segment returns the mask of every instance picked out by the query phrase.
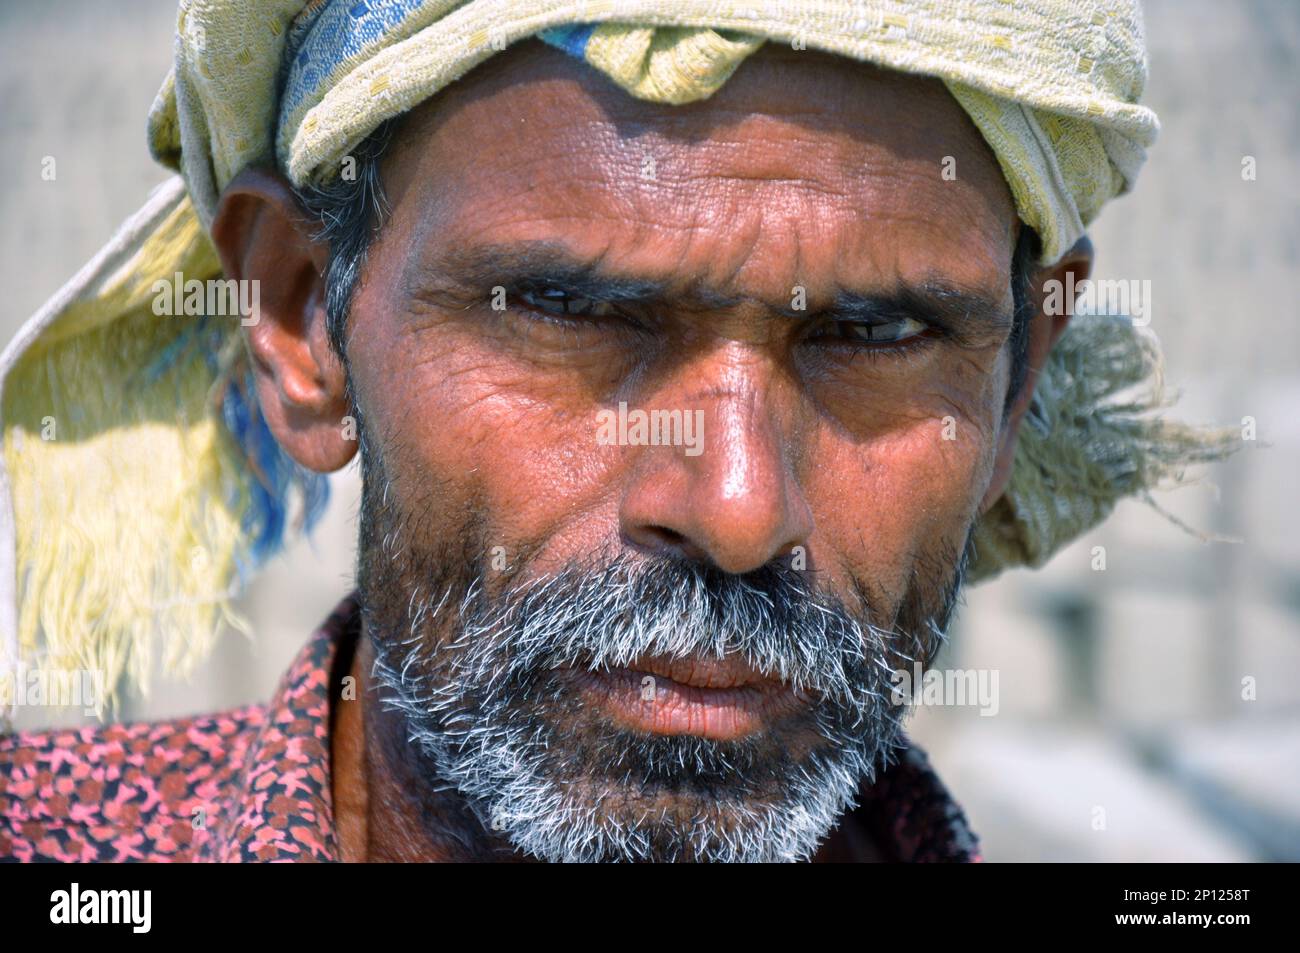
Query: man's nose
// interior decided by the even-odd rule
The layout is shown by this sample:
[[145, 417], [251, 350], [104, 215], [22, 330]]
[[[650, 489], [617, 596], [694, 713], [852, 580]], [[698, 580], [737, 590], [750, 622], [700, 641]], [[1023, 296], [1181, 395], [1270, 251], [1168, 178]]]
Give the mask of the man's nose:
[[691, 455], [679, 446], [653, 446], [624, 450], [638, 454], [620, 504], [620, 528], [626, 542], [651, 550], [709, 562], [725, 572], [739, 574], [758, 569], [780, 555], [789, 555], [795, 546], [806, 546], [813, 530], [813, 515], [794, 471], [790, 440], [783, 437], [783, 426], [765, 391], [751, 387], [733, 387], [690, 402], [690, 413], [702, 408], [703, 432], [698, 455]]

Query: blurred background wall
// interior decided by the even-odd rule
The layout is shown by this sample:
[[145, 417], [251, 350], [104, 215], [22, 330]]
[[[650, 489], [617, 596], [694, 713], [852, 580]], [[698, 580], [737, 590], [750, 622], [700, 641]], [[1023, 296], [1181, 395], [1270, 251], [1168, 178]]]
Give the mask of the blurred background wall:
[[[969, 592], [940, 665], [998, 673], [998, 712], [984, 717], [976, 707], [921, 707], [910, 729], [968, 812], [991, 860], [1300, 860], [1300, 335], [1294, 281], [1300, 262], [1300, 67], [1300, 5], [1291, 0], [1146, 0], [1151, 76], [1146, 100], [1160, 114], [1164, 129], [1135, 193], [1112, 204], [1092, 231], [1098, 255], [1097, 278], [1151, 280], [1151, 326], [1167, 349], [1170, 385], [1181, 392], [1180, 413], [1191, 419], [1235, 426], [1253, 416], [1259, 436], [1231, 461], [1208, 470], [1203, 485], [1161, 496], [1159, 504], [1195, 528], [1240, 542], [1203, 543], [1138, 503], [1124, 504], [1104, 526], [1080, 539], [1039, 573], [1016, 572]], [[0, 0], [0, 146], [8, 174], [0, 177], [0, 338], [5, 339], [95, 252], [165, 175], [145, 149], [145, 114], [170, 64], [175, 2], [161, 0]], [[188, 685], [158, 677], [148, 698], [128, 697], [122, 719], [170, 716], [265, 700], [309, 632], [351, 587], [358, 480], [354, 468], [334, 477], [331, 511], [311, 540], [299, 543], [258, 579], [242, 602], [258, 633], [255, 641], [230, 633], [205, 671]], [[24, 710], [20, 727], [71, 723], [77, 712]], [[45, 156], [56, 158], [57, 179], [40, 178]], [[1093, 569], [1097, 546], [1106, 547], [1106, 570]], [[1254, 157], [1255, 180], [1243, 179], [1243, 158]], [[1246, 678], [1255, 680], [1254, 700], [1242, 698]]]

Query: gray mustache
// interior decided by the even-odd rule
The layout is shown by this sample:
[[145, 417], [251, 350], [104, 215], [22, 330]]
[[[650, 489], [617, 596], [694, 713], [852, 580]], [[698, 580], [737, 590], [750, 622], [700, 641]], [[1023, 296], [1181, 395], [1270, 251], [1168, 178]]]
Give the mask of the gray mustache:
[[737, 654], [759, 674], [785, 682], [797, 691], [817, 695], [865, 715], [865, 708], [883, 702], [890, 669], [912, 655], [897, 635], [869, 623], [866, 600], [859, 592], [853, 606], [816, 591], [808, 573], [775, 564], [744, 575], [729, 575], [706, 565], [677, 560], [638, 561], [617, 557], [596, 568], [573, 566], [495, 598], [487, 598], [480, 583], [471, 586], [459, 608], [459, 636], [438, 653], [449, 662], [448, 676], [455, 685], [479, 684], [490, 690], [527, 691], [545, 672], [572, 665], [595, 670], [627, 666], [640, 657], [719, 659]]

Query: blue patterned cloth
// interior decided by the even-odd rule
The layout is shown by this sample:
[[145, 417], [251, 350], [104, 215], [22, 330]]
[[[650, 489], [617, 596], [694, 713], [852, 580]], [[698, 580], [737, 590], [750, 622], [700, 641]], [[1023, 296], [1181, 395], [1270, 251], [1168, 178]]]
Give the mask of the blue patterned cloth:
[[306, 8], [292, 28], [286, 44], [282, 82], [281, 115], [290, 112], [323, 84], [329, 83], [336, 68], [401, 25], [410, 15], [424, 6], [424, 0], [325, 0], [317, 6]]

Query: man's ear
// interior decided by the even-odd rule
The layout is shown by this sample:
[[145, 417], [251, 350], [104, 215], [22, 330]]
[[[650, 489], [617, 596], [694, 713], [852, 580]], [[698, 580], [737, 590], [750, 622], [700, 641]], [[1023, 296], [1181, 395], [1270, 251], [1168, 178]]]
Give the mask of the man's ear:
[[1028, 329], [1026, 377], [1005, 418], [1001, 429], [992, 479], [981, 504], [980, 513], [985, 512], [1002, 496], [1012, 473], [1019, 429], [1023, 418], [1030, 405], [1039, 374], [1051, 349], [1067, 328], [1075, 301], [1070, 301], [1062, 314], [1046, 314], [1045, 302], [1051, 290], [1056, 289], [1056, 300], [1061, 301], [1062, 288], [1075, 288], [1081, 291], [1080, 284], [1090, 276], [1094, 258], [1093, 248], [1089, 237], [1085, 234], [1056, 264], [1034, 270], [1029, 283], [1032, 314]]
[[312, 238], [316, 226], [305, 217], [287, 181], [276, 172], [249, 168], [240, 173], [222, 193], [211, 233], [227, 278], [257, 282], [259, 309], [256, 319], [246, 330], [260, 408], [275, 439], [296, 462], [316, 472], [332, 472], [348, 463], [358, 447], [344, 418], [349, 413], [344, 366], [329, 344], [326, 321], [324, 273], [328, 262], [328, 246]]

